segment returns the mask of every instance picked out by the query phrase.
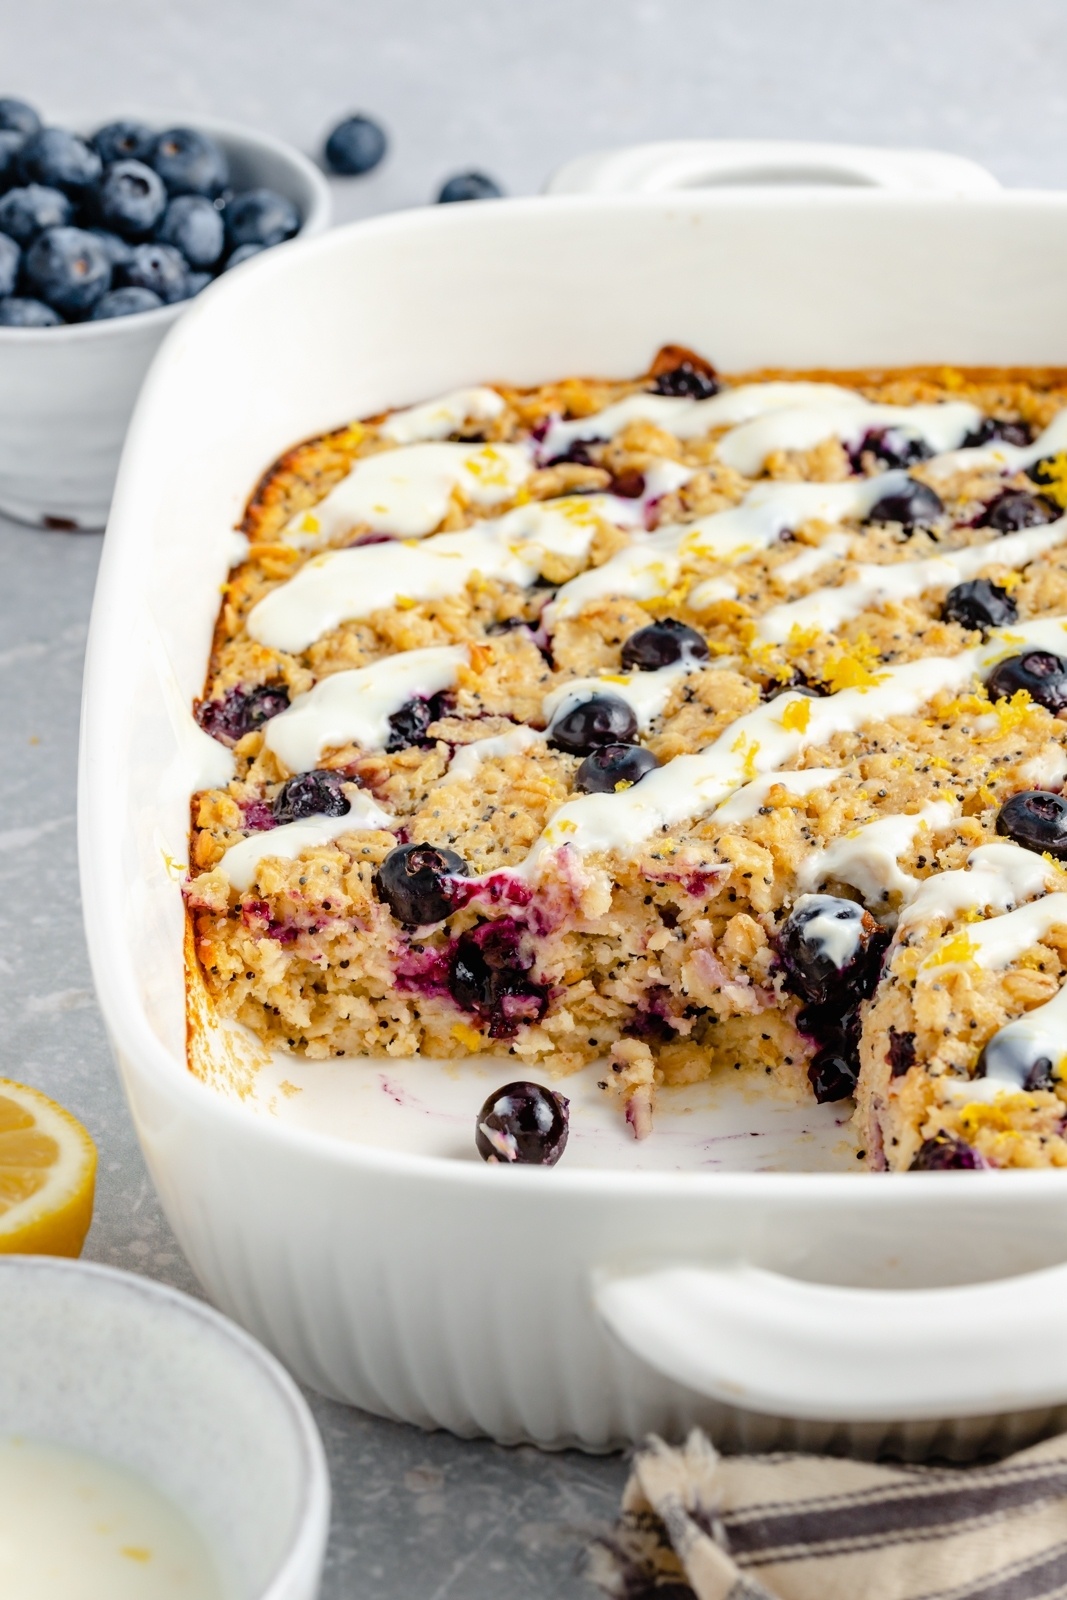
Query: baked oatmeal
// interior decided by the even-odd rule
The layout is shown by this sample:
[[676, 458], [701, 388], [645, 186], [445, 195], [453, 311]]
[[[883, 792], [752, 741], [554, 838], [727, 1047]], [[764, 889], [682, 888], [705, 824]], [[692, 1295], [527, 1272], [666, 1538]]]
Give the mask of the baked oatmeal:
[[667, 346], [645, 376], [624, 382], [571, 378], [527, 390], [487, 384], [345, 426], [290, 450], [262, 479], [243, 518], [248, 550], [227, 581], [197, 720], [233, 753], [232, 781], [194, 796], [188, 904], [198, 960], [217, 1007], [273, 1045], [314, 1057], [505, 1055], [561, 1076], [594, 1062], [638, 1138], [651, 1129], [656, 1089], [735, 1070], [765, 1074], [818, 1101], [853, 1098], [868, 1166], [893, 1169], [1067, 1165], [1067, 867], [1067, 371], [969, 369], [721, 375], [694, 352]]

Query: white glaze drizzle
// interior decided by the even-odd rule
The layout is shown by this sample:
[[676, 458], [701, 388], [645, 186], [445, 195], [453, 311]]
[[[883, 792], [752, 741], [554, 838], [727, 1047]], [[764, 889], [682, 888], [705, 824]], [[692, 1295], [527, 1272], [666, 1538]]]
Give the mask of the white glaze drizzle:
[[396, 821], [382, 810], [371, 796], [351, 785], [346, 785], [345, 791], [350, 801], [350, 812], [340, 817], [312, 816], [251, 835], [226, 851], [217, 868], [238, 892], [245, 892], [255, 879], [260, 863], [267, 858], [294, 860], [309, 850], [331, 843], [346, 833], [362, 830], [393, 830]]
[[833, 896], [809, 893], [798, 896], [790, 916], [809, 910], [814, 913], [802, 924], [801, 936], [805, 943], [812, 945], [818, 953], [830, 960], [839, 971], [845, 968], [854, 958], [863, 933], [863, 910], [860, 906]]
[[812, 852], [797, 874], [800, 887], [809, 891], [829, 879], [849, 884], [858, 890], [867, 904], [879, 905], [892, 894], [907, 895], [920, 881], [900, 868], [899, 857], [911, 846], [923, 827], [935, 831], [948, 825], [958, 813], [958, 803], [937, 799], [926, 804], [916, 813], [882, 816], [838, 837], [828, 847]]
[[457, 749], [442, 782], [468, 782], [474, 779], [483, 760], [506, 758], [545, 744], [545, 733], [526, 726], [519, 726], [505, 733], [470, 742]]
[[758, 621], [757, 636], [767, 642], [784, 642], [794, 629], [832, 632], [844, 622], [871, 608], [918, 597], [930, 589], [950, 587], [976, 576], [988, 565], [1022, 568], [1038, 556], [1067, 540], [1067, 517], [1054, 522], [927, 559], [883, 565], [858, 564], [855, 578], [835, 588], [821, 588], [806, 597], [770, 608]]
[[1010, 472], [1022, 470], [1043, 457], [1055, 455], [1067, 449], [1067, 408], [1062, 409], [1030, 446], [1018, 446], [1003, 442], [995, 442], [987, 445], [948, 451], [924, 464], [924, 471], [928, 468], [938, 477], [946, 477], [958, 471], [988, 469]]
[[1032, 787], [1049, 790], [1061, 788], [1067, 778], [1067, 753], [1059, 743], [1051, 739], [1038, 753], [1019, 767], [1018, 773], [1025, 783]]
[[834, 561], [844, 559], [849, 554], [852, 544], [852, 536], [844, 533], [831, 533], [819, 545], [802, 549], [799, 554], [775, 567], [771, 575], [775, 582], [789, 586], [806, 580]]
[[447, 514], [455, 491], [475, 506], [493, 506], [512, 498], [532, 471], [533, 453], [527, 444], [478, 444], [426, 441], [388, 450], [357, 460], [347, 475], [311, 509], [297, 513], [283, 530], [283, 539], [303, 548], [359, 527], [409, 538], [423, 537], [436, 529]]
[[717, 442], [718, 460], [749, 477], [758, 475], [771, 452], [809, 449], [831, 438], [856, 446], [870, 429], [891, 429], [909, 438], [922, 439], [936, 452], [953, 449], [981, 419], [979, 408], [967, 402], [955, 401], [905, 407], [867, 403], [857, 396], [847, 405], [837, 398], [773, 411], [733, 428]]
[[486, 386], [474, 386], [451, 391], [433, 400], [393, 412], [381, 425], [378, 431], [384, 437], [399, 445], [405, 445], [417, 442], [445, 439], [468, 421], [482, 422], [494, 420], [505, 408], [503, 397], [496, 391]]
[[1056, 879], [1047, 863], [1041, 856], [1008, 841], [998, 841], [975, 848], [968, 857], [966, 868], [936, 873], [921, 882], [910, 896], [898, 922], [898, 938], [912, 928], [934, 920], [948, 921], [962, 912], [977, 911], [1008, 912], [1022, 902], [1043, 894]]
[[368, 751], [381, 750], [389, 740], [389, 718], [413, 697], [427, 698], [453, 685], [461, 666], [467, 663], [470, 653], [466, 646], [443, 646], [398, 653], [361, 668], [335, 673], [323, 679], [267, 724], [264, 743], [292, 773], [313, 769], [326, 749], [353, 743]]
[[722, 578], [714, 577], [705, 580], [694, 587], [686, 597], [686, 606], [695, 612], [702, 611], [717, 603], [736, 599], [739, 592], [738, 584]]
[[1002, 969], [1010, 965], [1042, 939], [1053, 927], [1067, 926], [1067, 892], [1049, 893], [1002, 915], [967, 925], [961, 930], [938, 941], [922, 963], [925, 969], [970, 963], [985, 969]]
[[767, 802], [772, 789], [779, 786], [795, 797], [802, 798], [818, 789], [827, 787], [845, 772], [844, 768], [811, 768], [801, 770], [769, 773], [744, 785], [712, 812], [712, 820], [724, 824], [736, 824], [752, 819]]
[[1039, 1060], [1046, 1059], [1051, 1063], [1053, 1077], [1063, 1077], [1067, 1062], [1065, 1047], [1067, 1036], [1067, 985], [1063, 985], [1053, 998], [1000, 1029], [988, 1042], [983, 1053], [985, 1077], [969, 1083], [967, 1098], [988, 1100], [1000, 1093], [1023, 1088], [1031, 1070]]
[[598, 695], [614, 695], [622, 699], [633, 709], [641, 731], [647, 731], [655, 719], [662, 714], [680, 680], [704, 667], [706, 663], [684, 659], [653, 671], [611, 674], [605, 673], [598, 677], [570, 680], [549, 693], [543, 700], [543, 713], [550, 727], [579, 705]]

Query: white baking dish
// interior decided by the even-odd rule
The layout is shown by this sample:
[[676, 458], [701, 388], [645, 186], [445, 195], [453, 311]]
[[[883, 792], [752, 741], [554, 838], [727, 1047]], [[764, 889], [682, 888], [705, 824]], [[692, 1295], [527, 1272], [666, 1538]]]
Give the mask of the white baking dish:
[[309, 1385], [382, 1414], [465, 1433], [594, 1449], [703, 1421], [721, 1443], [963, 1453], [1016, 1441], [1067, 1417], [1067, 1175], [1060, 1173], [861, 1175], [835, 1109], [791, 1111], [729, 1084], [694, 1092], [688, 1116], [659, 1115], [653, 1139], [635, 1147], [580, 1083], [570, 1149], [554, 1170], [488, 1169], [472, 1155], [472, 1116], [488, 1088], [514, 1074], [506, 1064], [441, 1073], [430, 1063], [265, 1064], [257, 1045], [206, 1020], [197, 1078], [187, 1070], [180, 882], [191, 792], [206, 745], [192, 735], [187, 706], [200, 689], [234, 522], [259, 474], [286, 445], [347, 418], [494, 376], [529, 383], [567, 372], [635, 373], [663, 341], [688, 342], [727, 368], [932, 362], [1067, 364], [1067, 195], [1007, 193], [948, 198], [847, 190], [576, 197], [442, 208], [366, 222], [278, 253], [219, 286], [180, 321], [148, 378], [129, 436], [101, 567], [87, 666], [81, 793], [82, 882], [94, 976], [146, 1157], [174, 1229], [210, 1296], [278, 1352]]

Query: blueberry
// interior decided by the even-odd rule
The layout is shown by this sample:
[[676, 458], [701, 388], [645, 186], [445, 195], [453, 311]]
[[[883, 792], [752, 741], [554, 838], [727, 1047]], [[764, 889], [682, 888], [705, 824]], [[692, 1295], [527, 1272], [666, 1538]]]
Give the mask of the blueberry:
[[776, 945], [778, 957], [784, 971], [786, 987], [812, 1006], [826, 1006], [845, 997], [850, 1003], [862, 998], [868, 984], [871, 961], [882, 954], [881, 931], [872, 916], [857, 902], [826, 894], [802, 895], [777, 934]]
[[112, 268], [104, 247], [87, 231], [72, 227], [50, 228], [34, 242], [26, 255], [25, 272], [27, 283], [37, 296], [67, 317], [78, 318], [87, 315], [111, 286]]
[[120, 284], [146, 288], [157, 294], [165, 303], [172, 304], [187, 297], [187, 270], [184, 258], [179, 251], [168, 245], [153, 242], [138, 245], [134, 248], [130, 260], [116, 268], [116, 278]]
[[58, 326], [62, 320], [54, 310], [40, 301], [32, 298], [9, 298], [0, 301], [0, 326], [33, 328]]
[[157, 230], [157, 239], [179, 250], [191, 266], [201, 269], [213, 266], [222, 256], [225, 232], [222, 216], [210, 200], [198, 195], [181, 195], [170, 202]]
[[942, 608], [943, 620], [955, 622], [968, 629], [978, 629], [985, 633], [990, 629], [1005, 626], [1017, 619], [1018, 609], [1015, 602], [1006, 590], [986, 579], [979, 579], [958, 584], [947, 593]]
[[1024, 848], [1041, 853], [1049, 853], [1060, 859], [1067, 858], [1067, 799], [1062, 795], [1040, 790], [1031, 790], [1012, 795], [1001, 807], [996, 820], [996, 832], [1008, 837]]
[[371, 171], [382, 161], [387, 149], [387, 137], [381, 126], [365, 115], [352, 115], [341, 121], [328, 136], [324, 149], [326, 163], [333, 172], [348, 176], [361, 175]]
[[187, 274], [186, 286], [187, 292], [185, 297], [191, 299], [203, 291], [213, 280], [213, 276], [210, 272], [204, 271], [202, 272], [191, 272]]
[[334, 817], [345, 815], [351, 810], [351, 804], [342, 787], [347, 780], [342, 772], [329, 769], [314, 769], [292, 777], [283, 784], [273, 802], [273, 815], [277, 824], [287, 823], [315, 815]]
[[923, 1143], [912, 1162], [909, 1171], [975, 1170], [988, 1168], [988, 1164], [978, 1152], [961, 1140], [944, 1133], [940, 1133]]
[[374, 881], [376, 892], [398, 921], [407, 926], [416, 927], [439, 922], [454, 910], [448, 879], [469, 876], [468, 866], [455, 851], [423, 844], [405, 844], [397, 847], [388, 854], [375, 874]]
[[241, 265], [246, 261], [263, 252], [265, 246], [251, 243], [240, 246], [231, 253], [226, 262], [224, 270], [228, 271]]
[[5, 191], [18, 181], [19, 164], [18, 159], [24, 140], [24, 136], [13, 131], [0, 130], [0, 193]]
[[9, 190], [0, 200], [0, 231], [9, 235], [25, 249], [45, 229], [64, 226], [70, 221], [73, 213], [69, 199], [60, 190], [34, 184]]
[[142, 238], [152, 232], [167, 207], [166, 191], [158, 173], [140, 161], [126, 160], [115, 163], [107, 168], [95, 194], [95, 209], [100, 222], [106, 227], [127, 237]]
[[300, 225], [300, 216], [295, 206], [285, 197], [267, 188], [259, 188], [239, 193], [226, 208], [225, 225], [229, 244], [234, 248], [249, 244], [270, 247], [280, 243], [296, 234]]
[[549, 743], [571, 754], [585, 756], [593, 750], [609, 744], [634, 743], [637, 737], [638, 725], [635, 712], [626, 700], [612, 693], [591, 695], [553, 720], [549, 730]]
[[651, 386], [651, 392], [673, 397], [682, 397], [700, 400], [712, 397], [720, 391], [721, 385], [711, 371], [698, 367], [688, 360], [684, 360], [675, 367], [658, 374]]
[[107, 292], [93, 309], [90, 320], [105, 320], [132, 315], [161, 308], [163, 303], [159, 296], [150, 290], [134, 286], [128, 286]]
[[1028, 446], [1032, 441], [1033, 433], [1028, 424], [1020, 421], [1012, 421], [986, 416], [979, 424], [964, 437], [960, 448], [971, 448], [983, 446], [993, 442], [1002, 442], [1017, 446]]
[[900, 1031], [890, 1025], [887, 1035], [887, 1049], [886, 1058], [891, 1070], [891, 1078], [897, 1078], [906, 1075], [916, 1061], [916, 1034], [912, 1031]]
[[113, 268], [129, 263], [132, 259], [134, 247], [131, 243], [110, 230], [94, 226], [88, 230], [103, 246], [108, 255]]
[[854, 471], [863, 471], [863, 455], [871, 455], [882, 469], [907, 468], [931, 457], [933, 450], [923, 439], [909, 436], [895, 429], [870, 429], [850, 452], [850, 459]]
[[200, 726], [213, 737], [226, 744], [234, 743], [275, 716], [286, 710], [290, 703], [287, 689], [282, 685], [266, 684], [247, 690], [236, 688], [229, 690], [222, 700], [199, 702], [195, 714]]
[[27, 103], [14, 97], [0, 97], [0, 130], [15, 132], [25, 137], [35, 134], [41, 129], [41, 120], [35, 109]]
[[65, 129], [46, 127], [28, 137], [20, 153], [19, 168], [23, 182], [49, 186], [61, 190], [74, 199], [82, 199], [101, 177], [102, 163], [96, 152], [81, 138]]
[[622, 648], [622, 664], [626, 670], [652, 671], [680, 661], [702, 661], [708, 659], [709, 649], [704, 637], [694, 629], [671, 617], [666, 617], [637, 631], [626, 640]]
[[844, 1045], [829, 1045], [816, 1052], [808, 1066], [807, 1075], [816, 1100], [820, 1104], [836, 1102], [849, 1097], [854, 1093], [859, 1071], [859, 1064], [854, 1052]]
[[528, 977], [534, 963], [533, 955], [526, 949], [522, 928], [509, 918], [482, 923], [462, 934], [452, 947], [449, 968], [449, 991], [454, 1001], [488, 1027], [490, 1038], [508, 1038], [515, 1034], [521, 1024], [540, 1021], [547, 1008], [547, 988]]
[[478, 1115], [475, 1138], [478, 1153], [489, 1163], [554, 1165], [566, 1147], [569, 1129], [569, 1100], [538, 1084], [520, 1081], [508, 1084], [489, 1096]]
[[575, 776], [575, 788], [584, 793], [612, 793], [621, 787], [627, 787], [637, 783], [660, 764], [652, 752], [643, 746], [628, 744], [608, 744], [595, 750], [583, 760]]
[[6, 234], [0, 234], [0, 298], [11, 296], [14, 292], [19, 270], [21, 252], [17, 243]]
[[503, 193], [502, 189], [493, 179], [482, 173], [474, 171], [454, 175], [443, 184], [437, 196], [437, 203], [448, 203], [483, 200], [501, 197]]
[[1004, 534], [1052, 522], [1060, 516], [1058, 508], [1044, 496], [1032, 494], [1024, 490], [1008, 489], [1003, 491], [987, 504], [974, 523], [974, 527], [987, 527]]
[[939, 496], [929, 486], [911, 478], [902, 490], [881, 497], [869, 512], [866, 519], [869, 524], [899, 523], [908, 533], [931, 526], [944, 511], [944, 506]]
[[214, 199], [229, 183], [229, 168], [225, 154], [213, 138], [195, 129], [180, 127], [167, 130], [157, 136], [148, 159], [172, 195], [183, 194], [200, 194]]
[[1067, 707], [1067, 659], [1047, 650], [1031, 650], [1004, 659], [997, 664], [986, 681], [987, 692], [992, 700], [1010, 698], [1021, 689], [1025, 689], [1033, 700], [1055, 714]]
[[612, 478], [607, 490], [614, 495], [622, 498], [639, 499], [645, 491], [646, 483], [644, 475], [635, 469], [628, 469]]
[[120, 120], [101, 127], [91, 137], [90, 142], [105, 166], [127, 160], [149, 162], [156, 137], [155, 131], [144, 124], [130, 120]]
[[426, 732], [431, 723], [442, 714], [444, 696], [435, 696], [430, 700], [415, 698], [407, 702], [395, 713], [388, 718], [390, 733], [385, 752], [392, 753], [425, 742]]

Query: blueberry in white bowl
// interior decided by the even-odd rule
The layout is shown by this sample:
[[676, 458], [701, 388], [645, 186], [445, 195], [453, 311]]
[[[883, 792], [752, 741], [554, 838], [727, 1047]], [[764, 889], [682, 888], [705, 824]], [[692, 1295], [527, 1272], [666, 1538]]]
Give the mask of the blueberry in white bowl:
[[86, 317], [111, 286], [112, 266], [103, 245], [90, 232], [74, 227], [49, 228], [37, 238], [25, 256], [25, 279], [38, 297], [60, 314], [74, 320]]
[[22, 253], [16, 242], [5, 235], [0, 234], [0, 299], [13, 295], [17, 284]]
[[169, 245], [158, 243], [145, 243], [134, 248], [129, 261], [116, 268], [116, 279], [119, 286], [133, 286], [147, 289], [158, 295], [162, 302], [169, 304], [186, 299], [188, 295], [188, 272], [185, 259], [180, 251]]
[[37, 132], [41, 126], [41, 118], [35, 109], [26, 102], [14, 97], [0, 97], [0, 130], [18, 133], [25, 138]]
[[27, 138], [19, 154], [19, 170], [24, 182], [40, 184], [59, 189], [75, 200], [81, 200], [99, 182], [103, 169], [100, 157], [90, 145], [75, 133], [59, 127], [44, 127]]
[[98, 321], [131, 315], [160, 308], [165, 304], [159, 295], [144, 287], [130, 285], [107, 292], [97, 303], [91, 314], [91, 320]]
[[69, 200], [60, 190], [43, 185], [32, 184], [13, 187], [0, 199], [0, 233], [7, 235], [24, 248], [48, 228], [66, 226], [73, 218], [73, 209]]
[[0, 129], [0, 194], [18, 182], [18, 157], [25, 140], [24, 136], [12, 130]]
[[299, 227], [299, 215], [292, 203], [283, 196], [268, 188], [259, 188], [237, 195], [227, 205], [225, 215], [226, 235], [234, 249], [249, 244], [268, 247], [281, 243], [295, 235]]
[[59, 326], [62, 320], [54, 310], [43, 302], [29, 297], [10, 297], [0, 300], [0, 328], [32, 328], [37, 329]]
[[135, 120], [123, 119], [105, 125], [97, 130], [90, 141], [105, 166], [119, 161], [132, 160], [147, 162], [150, 158], [157, 135], [147, 124]]
[[148, 158], [171, 194], [201, 194], [215, 199], [226, 188], [230, 180], [230, 169], [226, 155], [216, 140], [203, 131], [188, 127], [177, 127], [165, 131], [157, 137]]
[[225, 241], [225, 229], [222, 216], [215, 204], [202, 195], [179, 195], [170, 201], [156, 231], [156, 239], [179, 250], [189, 265], [199, 271], [216, 266], [223, 252]]
[[96, 211], [101, 225], [123, 236], [140, 239], [148, 237], [159, 222], [167, 208], [167, 192], [161, 179], [155, 171], [140, 161], [130, 159], [116, 162], [105, 169], [96, 190]]

